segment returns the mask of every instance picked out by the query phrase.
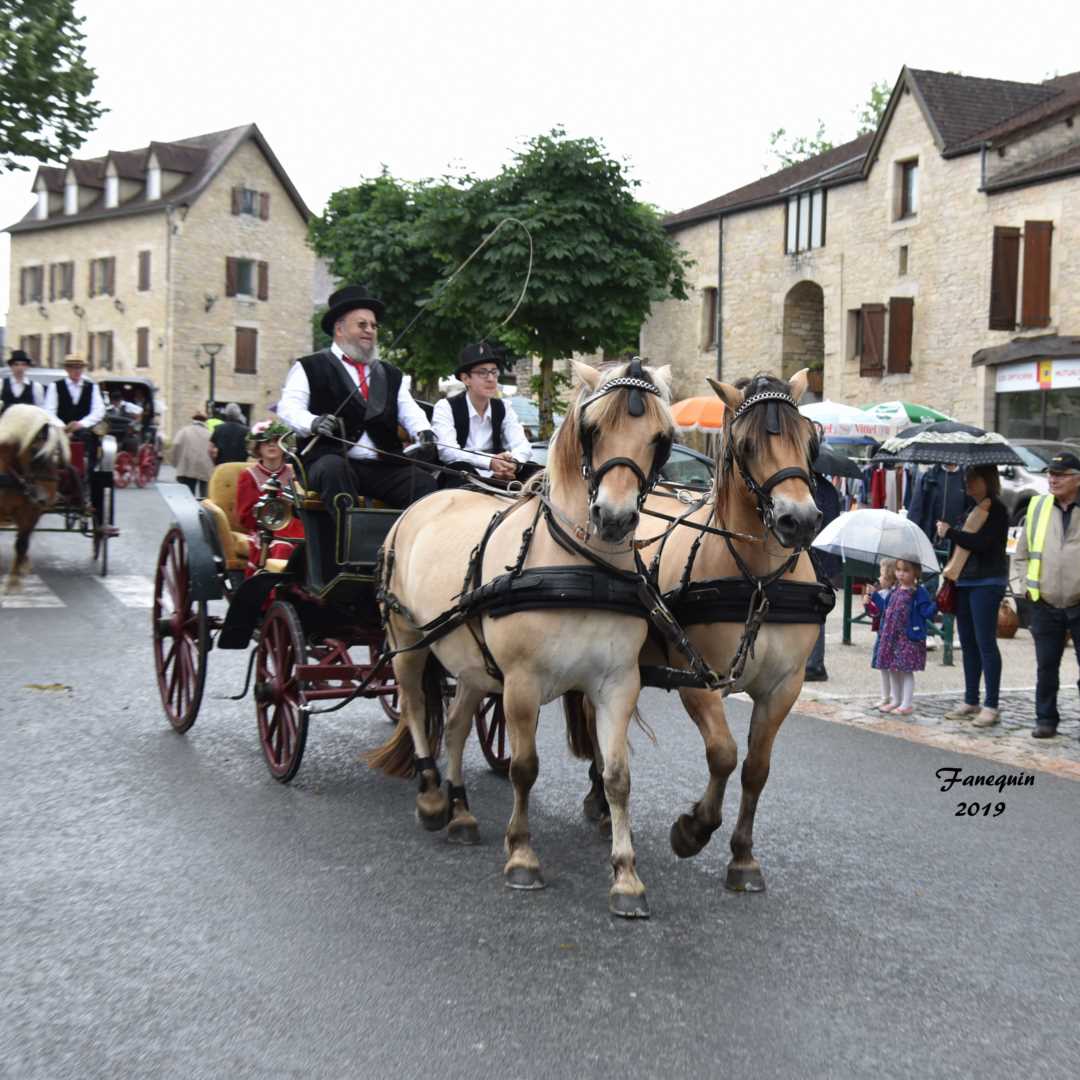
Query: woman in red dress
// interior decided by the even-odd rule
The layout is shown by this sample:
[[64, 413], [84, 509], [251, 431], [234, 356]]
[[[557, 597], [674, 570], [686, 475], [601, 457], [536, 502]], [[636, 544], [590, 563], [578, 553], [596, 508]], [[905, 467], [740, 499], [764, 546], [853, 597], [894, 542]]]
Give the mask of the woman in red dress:
[[[248, 445], [249, 453], [257, 459], [238, 477], [236, 509], [242, 528], [250, 534], [248, 575], [258, 569], [260, 549], [255, 507], [262, 494], [262, 486], [274, 476], [285, 489], [293, 483], [292, 467], [284, 461], [284, 451], [279, 443], [292, 430], [277, 420], [256, 424], [249, 434]], [[304, 535], [302, 523], [295, 516], [286, 526], [276, 531], [268, 553], [269, 558], [288, 559], [294, 548], [293, 540], [302, 539]]]

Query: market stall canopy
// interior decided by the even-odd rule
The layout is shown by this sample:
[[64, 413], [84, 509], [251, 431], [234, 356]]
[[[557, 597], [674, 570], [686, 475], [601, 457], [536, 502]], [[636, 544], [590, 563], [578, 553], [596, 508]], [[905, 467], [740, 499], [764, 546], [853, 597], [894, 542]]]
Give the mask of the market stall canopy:
[[897, 400], [893, 400], [874, 405], [865, 406], [863, 411], [875, 419], [894, 426], [898, 430], [909, 424], [925, 421], [943, 421], [953, 419], [947, 415], [929, 406]]
[[1048, 334], [1029, 338], [1019, 338], [1002, 345], [980, 349], [973, 354], [972, 366], [994, 366], [1027, 360], [1038, 359], [1075, 358], [1080, 356], [1080, 337]]
[[799, 406], [800, 412], [805, 416], [821, 425], [825, 438], [840, 437], [867, 436], [879, 441], [894, 435], [897, 429], [896, 424], [887, 424], [874, 419], [861, 409], [828, 400]]
[[725, 405], [716, 395], [693, 397], [676, 402], [671, 408], [672, 414], [676, 428], [680, 431], [701, 431], [707, 433], [715, 433], [722, 430]]

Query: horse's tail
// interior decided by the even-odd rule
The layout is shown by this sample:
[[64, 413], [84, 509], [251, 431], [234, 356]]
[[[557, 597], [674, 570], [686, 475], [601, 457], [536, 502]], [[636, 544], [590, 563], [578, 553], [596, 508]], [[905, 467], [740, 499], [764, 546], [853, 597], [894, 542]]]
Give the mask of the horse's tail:
[[[563, 695], [562, 699], [565, 719], [568, 746], [572, 755], [583, 760], [596, 761], [595, 710], [580, 691], [572, 691]], [[657, 740], [654, 731], [636, 706], [631, 716], [635, 723], [654, 744]]]
[[[390, 738], [383, 744], [365, 755], [365, 760], [371, 768], [380, 770], [390, 776], [408, 779], [415, 776], [415, 744], [406, 719], [403, 714]], [[432, 652], [428, 654], [421, 681], [425, 707], [425, 733], [428, 741], [430, 757], [437, 759], [440, 753], [445, 722], [443, 692], [445, 670]]]

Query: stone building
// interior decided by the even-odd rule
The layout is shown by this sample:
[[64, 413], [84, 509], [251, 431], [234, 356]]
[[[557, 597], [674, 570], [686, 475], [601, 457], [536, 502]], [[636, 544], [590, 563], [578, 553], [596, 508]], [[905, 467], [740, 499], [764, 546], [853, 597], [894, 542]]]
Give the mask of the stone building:
[[658, 303], [642, 331], [642, 354], [675, 366], [678, 397], [702, 393], [706, 374], [730, 381], [763, 369], [789, 374], [806, 365], [816, 370], [822, 396], [856, 405], [897, 398], [934, 405], [955, 416], [1017, 436], [1059, 438], [1080, 434], [1080, 159], [1080, 72], [1034, 84], [903, 69], [877, 131], [666, 219], [666, 226], [695, 260], [695, 291], [689, 300]]
[[33, 186], [36, 202], [26, 216], [7, 230], [11, 233], [11, 290], [8, 324], [8, 345], [23, 348], [45, 366], [59, 366], [65, 353], [76, 349], [86, 354], [92, 372], [150, 377], [163, 398], [166, 434], [185, 424], [195, 410], [205, 408], [210, 393], [209, 345], [220, 345], [213, 367], [215, 401], [240, 403], [252, 420], [262, 419], [278, 395], [291, 360], [310, 350], [314, 256], [307, 243], [308, 209], [258, 128], [252, 124], [219, 132], [68, 163], [65, 167], [39, 167]]

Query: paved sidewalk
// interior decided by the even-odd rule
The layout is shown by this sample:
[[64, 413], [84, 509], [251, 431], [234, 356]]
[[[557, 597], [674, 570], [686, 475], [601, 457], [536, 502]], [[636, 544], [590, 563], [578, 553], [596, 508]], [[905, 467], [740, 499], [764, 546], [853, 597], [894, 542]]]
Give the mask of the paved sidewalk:
[[[829, 681], [805, 684], [796, 710], [839, 722], [987, 758], [1026, 769], [1037, 769], [1080, 778], [1080, 696], [1077, 691], [1078, 672], [1074, 651], [1069, 647], [1062, 663], [1059, 707], [1062, 719], [1055, 739], [1033, 740], [1035, 664], [1034, 645], [1027, 630], [1019, 630], [1013, 639], [999, 640], [1003, 663], [1000, 724], [988, 729], [973, 728], [969, 721], [946, 721], [943, 715], [963, 702], [963, 671], [959, 642], [954, 644], [954, 666], [943, 667], [941, 642], [928, 653], [926, 671], [915, 675], [915, 713], [904, 718], [877, 713], [872, 707], [880, 698], [878, 673], [869, 666], [874, 636], [867, 623], [852, 625], [852, 646], [842, 645], [842, 616], [839, 603], [826, 626], [826, 665]], [[856, 597], [856, 611], [862, 610]]]

